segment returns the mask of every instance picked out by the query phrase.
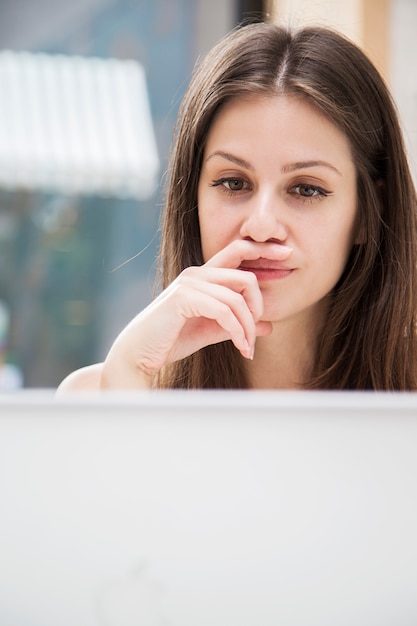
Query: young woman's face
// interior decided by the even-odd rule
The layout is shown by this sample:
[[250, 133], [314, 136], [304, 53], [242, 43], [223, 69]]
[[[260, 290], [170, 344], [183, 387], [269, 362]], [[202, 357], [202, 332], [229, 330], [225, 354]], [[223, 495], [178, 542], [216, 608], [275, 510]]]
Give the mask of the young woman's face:
[[221, 108], [210, 129], [204, 154], [198, 190], [199, 218], [203, 256], [205, 261], [236, 239], [287, 246], [294, 249], [287, 260], [280, 264], [268, 261], [268, 254], [256, 261], [243, 260], [240, 268], [256, 273], [264, 301], [264, 319], [272, 322], [299, 315], [319, 313], [322, 301], [339, 280], [354, 242], [357, 208], [356, 173], [348, 140], [340, 130], [306, 102], [293, 96], [233, 98]]

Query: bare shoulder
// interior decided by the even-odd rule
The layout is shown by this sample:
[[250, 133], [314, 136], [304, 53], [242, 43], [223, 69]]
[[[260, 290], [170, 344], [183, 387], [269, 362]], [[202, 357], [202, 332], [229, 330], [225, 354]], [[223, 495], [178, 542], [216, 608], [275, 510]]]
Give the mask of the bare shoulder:
[[98, 391], [100, 388], [101, 375], [103, 364], [101, 363], [96, 364], [84, 367], [77, 370], [68, 375], [59, 385], [56, 392], [57, 394], [75, 391]]

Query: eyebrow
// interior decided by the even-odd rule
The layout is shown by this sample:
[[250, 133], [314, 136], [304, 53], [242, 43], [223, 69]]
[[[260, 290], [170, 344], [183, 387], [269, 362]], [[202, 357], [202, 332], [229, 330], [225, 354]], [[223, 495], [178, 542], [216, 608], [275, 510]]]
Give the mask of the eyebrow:
[[206, 160], [207, 163], [212, 157], [218, 156], [223, 158], [239, 166], [254, 172], [254, 167], [247, 161], [230, 153], [218, 150], [209, 155]]
[[[300, 161], [288, 164], [282, 167], [282, 173], [289, 173], [300, 170], [316, 167], [325, 167], [331, 169], [339, 175], [342, 176], [341, 172], [333, 165], [323, 160], [311, 160], [307, 161]], [[217, 150], [209, 155], [206, 160], [207, 161], [216, 156], [223, 158], [239, 166], [254, 172], [254, 167], [247, 161], [239, 157], [225, 151]]]
[[321, 160], [313, 160], [309, 161], [302, 161], [288, 164], [282, 167], [282, 173], [290, 173], [302, 169], [306, 169], [316, 167], [324, 167], [328, 168], [332, 170], [341, 176], [342, 176], [341, 172], [333, 165], [325, 161]]

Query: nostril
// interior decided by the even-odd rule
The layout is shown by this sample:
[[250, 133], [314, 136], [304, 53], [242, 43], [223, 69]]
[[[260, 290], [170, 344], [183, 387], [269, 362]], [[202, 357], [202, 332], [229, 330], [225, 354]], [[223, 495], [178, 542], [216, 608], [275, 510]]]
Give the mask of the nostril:
[[257, 243], [273, 243], [282, 245], [286, 245], [287, 239], [287, 237], [281, 239], [279, 238], [274, 237], [262, 238], [255, 238], [251, 236], [245, 236], [241, 238], [245, 241], [247, 241]]
[[280, 220], [269, 212], [267, 215], [261, 215], [259, 211], [250, 214], [241, 224], [240, 232], [241, 238], [260, 243], [265, 242], [272, 242], [284, 244], [288, 237], [288, 231], [286, 225]]
[[288, 238], [286, 237], [282, 239], [276, 238], [272, 238], [268, 239], [268, 242], [272, 243], [276, 243], [281, 245], [285, 243], [287, 244], [287, 242]]

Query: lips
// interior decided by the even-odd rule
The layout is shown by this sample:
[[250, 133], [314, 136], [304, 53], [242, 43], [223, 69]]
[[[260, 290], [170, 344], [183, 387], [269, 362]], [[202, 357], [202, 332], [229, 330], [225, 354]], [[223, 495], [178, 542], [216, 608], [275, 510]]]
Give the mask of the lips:
[[253, 272], [257, 276], [258, 280], [273, 280], [285, 278], [293, 271], [293, 268], [289, 267], [281, 261], [263, 258], [260, 258], [255, 260], [244, 260], [239, 267], [240, 270], [249, 271]]
[[288, 267], [284, 262], [270, 259], [262, 258], [254, 260], [243, 260], [240, 266], [240, 269], [245, 269], [250, 270], [254, 269], [271, 270], [284, 270], [289, 271], [293, 268]]

